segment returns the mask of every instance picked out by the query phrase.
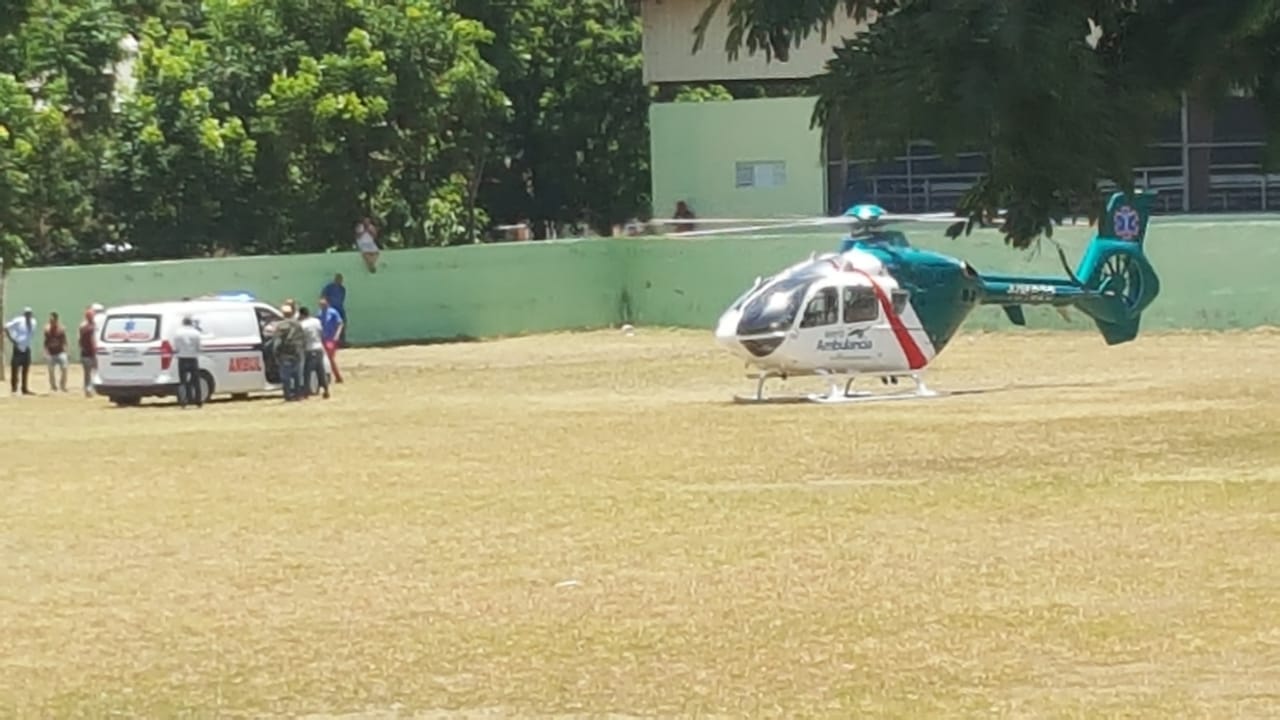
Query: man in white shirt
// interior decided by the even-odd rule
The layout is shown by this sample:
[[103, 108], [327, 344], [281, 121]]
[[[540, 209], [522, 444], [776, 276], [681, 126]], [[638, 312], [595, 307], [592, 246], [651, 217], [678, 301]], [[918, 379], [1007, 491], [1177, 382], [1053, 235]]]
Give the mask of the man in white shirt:
[[203, 399], [199, 381], [199, 359], [201, 352], [201, 335], [190, 316], [185, 316], [182, 321], [182, 325], [175, 333], [173, 343], [178, 366], [180, 388], [178, 396], [180, 405], [185, 408], [192, 399], [198, 408], [202, 406]]
[[34, 319], [32, 307], [25, 307], [22, 316], [11, 320], [5, 326], [5, 330], [13, 346], [11, 361], [11, 390], [14, 395], [19, 395], [19, 375], [21, 375], [21, 395], [34, 395], [29, 389], [28, 381], [31, 359], [31, 346], [37, 325]]
[[311, 379], [313, 372], [318, 378], [318, 386], [326, 400], [330, 397], [328, 379], [324, 364], [325, 356], [325, 349], [323, 339], [323, 327], [320, 319], [311, 315], [307, 307], [302, 307], [299, 311], [300, 324], [304, 332], [306, 343], [302, 389], [303, 397], [310, 395]]

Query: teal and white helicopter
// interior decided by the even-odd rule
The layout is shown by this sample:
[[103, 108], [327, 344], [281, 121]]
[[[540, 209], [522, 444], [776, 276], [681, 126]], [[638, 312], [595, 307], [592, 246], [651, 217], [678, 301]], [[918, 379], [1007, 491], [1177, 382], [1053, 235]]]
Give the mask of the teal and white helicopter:
[[[1154, 193], [1111, 194], [1097, 230], [1074, 272], [1059, 249], [1066, 277], [1031, 277], [981, 273], [963, 260], [911, 246], [902, 232], [884, 229], [893, 222], [958, 222], [949, 215], [892, 215], [875, 205], [855, 205], [840, 217], [785, 224], [760, 223], [732, 229], [687, 231], [674, 237], [849, 223], [854, 227], [835, 253], [816, 254], [771, 276], [760, 278], [721, 315], [714, 334], [719, 344], [748, 363], [757, 382], [755, 396], [738, 400], [764, 401], [764, 383], [771, 378], [822, 376], [829, 381], [829, 391], [802, 399], [828, 403], [938, 396], [922, 381], [922, 373], [952, 339], [970, 313], [980, 305], [1000, 305], [1012, 323], [1025, 326], [1024, 305], [1050, 305], [1063, 311], [1072, 306], [1091, 318], [1108, 346], [1131, 341], [1138, 336], [1141, 315], [1159, 294], [1159, 279], [1143, 250]], [[851, 390], [857, 377], [879, 377], [885, 385], [897, 385], [898, 378], [909, 377], [915, 384], [914, 392], [882, 394]], [[672, 222], [695, 223], [700, 221], [684, 219]]]

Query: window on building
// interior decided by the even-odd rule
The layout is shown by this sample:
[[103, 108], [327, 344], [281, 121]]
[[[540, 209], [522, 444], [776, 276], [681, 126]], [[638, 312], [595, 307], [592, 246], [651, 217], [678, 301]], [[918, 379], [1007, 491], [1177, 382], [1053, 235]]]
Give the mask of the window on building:
[[736, 188], [761, 188], [780, 187], [786, 184], [786, 166], [784, 161], [749, 161], [736, 163]]

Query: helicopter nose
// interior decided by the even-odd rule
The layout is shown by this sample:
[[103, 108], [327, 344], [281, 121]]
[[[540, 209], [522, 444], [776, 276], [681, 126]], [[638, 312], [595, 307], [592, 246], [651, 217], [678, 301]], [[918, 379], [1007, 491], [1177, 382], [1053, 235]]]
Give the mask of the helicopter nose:
[[742, 312], [735, 310], [731, 310], [723, 314], [717, 326], [715, 334], [717, 343], [726, 349], [741, 355], [743, 349], [737, 337], [737, 328]]

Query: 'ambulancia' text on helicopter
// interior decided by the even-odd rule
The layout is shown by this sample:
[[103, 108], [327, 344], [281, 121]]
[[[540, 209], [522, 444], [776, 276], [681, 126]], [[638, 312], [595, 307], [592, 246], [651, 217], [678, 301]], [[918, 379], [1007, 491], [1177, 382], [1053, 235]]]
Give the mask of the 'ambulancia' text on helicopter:
[[[1092, 319], [1108, 345], [1129, 342], [1138, 336], [1140, 316], [1159, 293], [1159, 280], [1143, 249], [1150, 213], [1152, 193], [1114, 194], [1110, 197], [1093, 238], [1074, 272], [1062, 256], [1066, 277], [1029, 277], [980, 273], [965, 261], [911, 246], [902, 233], [882, 228], [894, 221], [958, 221], [954, 216], [894, 216], [873, 205], [856, 205], [840, 218], [824, 218], [818, 223], [849, 222], [854, 228], [836, 253], [817, 254], [770, 277], [760, 278], [723, 313], [714, 332], [718, 343], [747, 362], [758, 382], [753, 400], [764, 401], [763, 386], [767, 379], [822, 375], [831, 384], [827, 394], [806, 396], [817, 403], [934, 396], [921, 379], [921, 373], [949, 342], [973, 309], [980, 305], [1000, 305], [1012, 323], [1025, 325], [1023, 305], [1074, 307]], [[895, 384], [901, 376], [914, 380], [915, 392], [884, 395], [851, 391], [856, 377], [880, 377], [885, 384]], [[677, 235], [714, 234], [716, 230], [700, 230]]]

